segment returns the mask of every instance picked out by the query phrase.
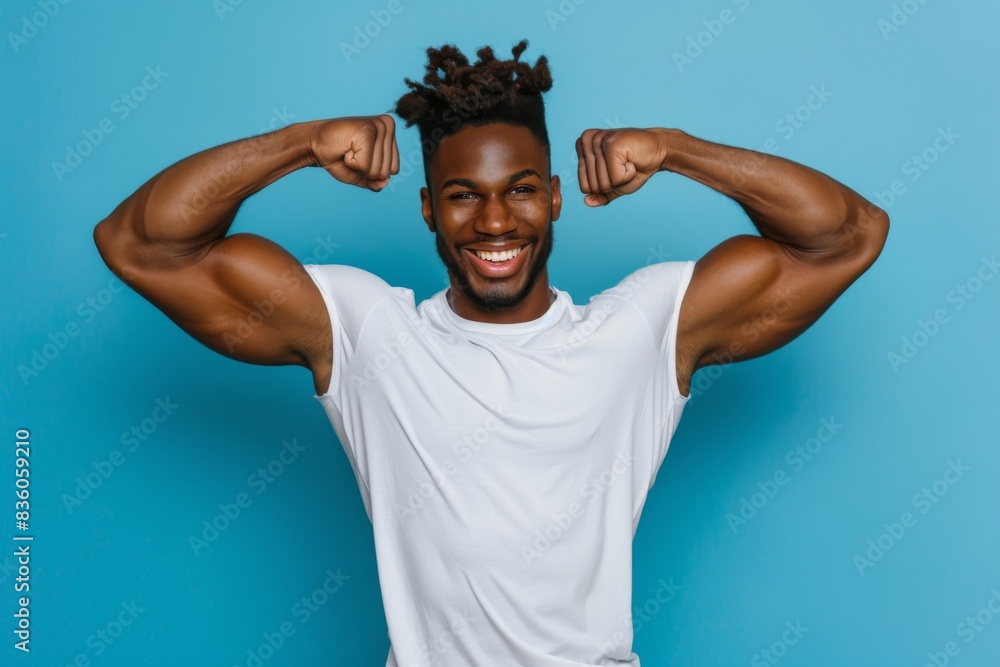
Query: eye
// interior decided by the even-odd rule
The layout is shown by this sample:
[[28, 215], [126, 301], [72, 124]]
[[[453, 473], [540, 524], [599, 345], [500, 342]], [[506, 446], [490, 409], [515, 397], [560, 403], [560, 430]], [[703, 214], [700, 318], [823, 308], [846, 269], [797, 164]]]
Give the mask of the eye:
[[519, 185], [511, 190], [511, 194], [522, 195], [526, 195], [530, 194], [534, 192], [534, 188], [530, 186], [524, 185]]
[[473, 199], [478, 196], [473, 193], [469, 192], [460, 192], [452, 195], [447, 198], [457, 200], [468, 200]]

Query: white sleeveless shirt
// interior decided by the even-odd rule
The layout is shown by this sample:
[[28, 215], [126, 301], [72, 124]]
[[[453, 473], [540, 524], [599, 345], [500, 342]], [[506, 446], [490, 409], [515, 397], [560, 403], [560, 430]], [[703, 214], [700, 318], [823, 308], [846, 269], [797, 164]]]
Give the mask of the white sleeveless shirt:
[[556, 299], [539, 319], [522, 323], [494, 324], [461, 319], [448, 305], [445, 289], [416, 306], [412, 289], [393, 287], [372, 273], [347, 265], [306, 265], [328, 308], [333, 334], [333, 373], [328, 391], [318, 397], [349, 459], [373, 527], [378, 572], [391, 645], [386, 667], [517, 665], [555, 667], [640, 664], [631, 644], [632, 541], [642, 509], [688, 398], [678, 391], [675, 365], [677, 320], [695, 262], [662, 262], [643, 267], [579, 307], [565, 291], [552, 288]]

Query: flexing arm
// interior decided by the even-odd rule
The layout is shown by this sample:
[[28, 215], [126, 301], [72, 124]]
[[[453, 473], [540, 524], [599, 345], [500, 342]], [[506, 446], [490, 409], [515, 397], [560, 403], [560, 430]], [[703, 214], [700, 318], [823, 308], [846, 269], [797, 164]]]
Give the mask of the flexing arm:
[[306, 166], [321, 166], [340, 181], [380, 191], [399, 167], [392, 117], [385, 115], [293, 124], [278, 131], [229, 143], [198, 153], [172, 165], [149, 180], [95, 227], [94, 238], [101, 255], [112, 271], [200, 342], [232, 359], [268, 365], [299, 364], [312, 369], [317, 388], [329, 381], [333, 337], [322, 297], [298, 261], [278, 245], [254, 234], [226, 234], [241, 204], [247, 198], [287, 174]]
[[871, 266], [881, 252], [890, 225], [887, 214], [844, 185], [812, 169], [783, 158], [707, 142], [673, 129], [586, 131], [578, 142], [581, 188], [589, 205], [601, 205], [636, 190], [657, 171], [670, 171], [694, 179], [736, 200], [762, 235], [738, 235], [719, 244], [698, 261], [680, 312], [677, 345], [678, 385], [687, 394], [691, 376], [699, 367], [758, 357], [787, 344], [813, 324], [852, 283]]

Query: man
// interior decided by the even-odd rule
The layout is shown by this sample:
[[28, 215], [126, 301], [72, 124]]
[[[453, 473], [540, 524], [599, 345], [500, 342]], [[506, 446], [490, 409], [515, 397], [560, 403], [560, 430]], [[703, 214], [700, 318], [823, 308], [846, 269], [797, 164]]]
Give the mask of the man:
[[[417, 305], [412, 290], [391, 285], [362, 269], [342, 265], [302, 266], [285, 250], [257, 235], [226, 233], [245, 198], [303, 166], [321, 166], [339, 181], [380, 191], [400, 168], [391, 115], [299, 123], [260, 137], [233, 142], [194, 155], [157, 174], [95, 227], [95, 242], [110, 268], [200, 342], [234, 359], [260, 364], [298, 364], [311, 370], [317, 395], [349, 457], [374, 531], [378, 568], [391, 644], [387, 665], [637, 665], [631, 626], [631, 544], [641, 511], [688, 398], [692, 375], [704, 366], [760, 356], [780, 347], [808, 328], [878, 257], [888, 230], [888, 216], [844, 185], [789, 160], [702, 141], [675, 129], [586, 130], [577, 141], [579, 182], [587, 204], [596, 207], [635, 192], [655, 173], [667, 170], [700, 182], [738, 201], [761, 234], [728, 238], [696, 262], [663, 262], [637, 270], [581, 307], [549, 283], [546, 265], [562, 203], [559, 177], [552, 175], [542, 96], [553, 85], [546, 59], [522, 63], [523, 40], [503, 62], [484, 46], [473, 65], [453, 45], [428, 50], [427, 75], [396, 103], [396, 115], [420, 127], [427, 187], [421, 190], [421, 212], [448, 272], [451, 286]], [[615, 230], [609, 228], [580, 264], [598, 263]]]

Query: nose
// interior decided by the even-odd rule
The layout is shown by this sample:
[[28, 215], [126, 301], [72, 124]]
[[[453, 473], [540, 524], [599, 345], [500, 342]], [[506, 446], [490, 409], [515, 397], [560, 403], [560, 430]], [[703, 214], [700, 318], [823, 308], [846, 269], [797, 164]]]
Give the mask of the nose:
[[517, 223], [509, 208], [503, 195], [488, 195], [474, 226], [477, 232], [495, 236], [499, 236], [516, 230]]

